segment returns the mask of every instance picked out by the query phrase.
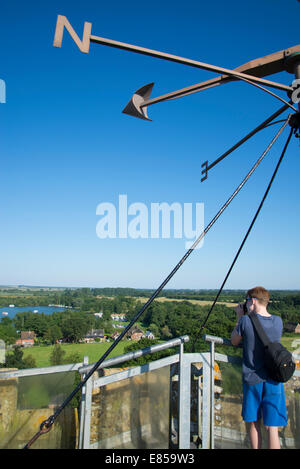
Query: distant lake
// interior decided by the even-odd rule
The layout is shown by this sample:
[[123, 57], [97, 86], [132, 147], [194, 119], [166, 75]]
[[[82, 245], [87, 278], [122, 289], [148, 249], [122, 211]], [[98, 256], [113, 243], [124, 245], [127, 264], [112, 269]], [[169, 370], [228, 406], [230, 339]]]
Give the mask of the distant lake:
[[[18, 313], [22, 313], [28, 311], [34, 311], [38, 313], [51, 314], [54, 312], [61, 312], [68, 308], [64, 307], [52, 306], [38, 306], [16, 307], [11, 307], [7, 306], [5, 307], [1, 307], [0, 310], [0, 319], [7, 317], [12, 318]], [[7, 311], [8, 315], [3, 315], [2, 313]]]

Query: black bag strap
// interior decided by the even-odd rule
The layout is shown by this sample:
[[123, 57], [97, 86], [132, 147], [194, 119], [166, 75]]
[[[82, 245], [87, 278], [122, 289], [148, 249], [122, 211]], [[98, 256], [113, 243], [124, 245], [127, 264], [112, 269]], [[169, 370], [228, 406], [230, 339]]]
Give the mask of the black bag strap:
[[253, 326], [257, 333], [261, 341], [266, 348], [271, 342], [268, 337], [263, 328], [262, 325], [261, 325], [256, 313], [253, 312], [249, 314], [249, 316], [252, 322]]

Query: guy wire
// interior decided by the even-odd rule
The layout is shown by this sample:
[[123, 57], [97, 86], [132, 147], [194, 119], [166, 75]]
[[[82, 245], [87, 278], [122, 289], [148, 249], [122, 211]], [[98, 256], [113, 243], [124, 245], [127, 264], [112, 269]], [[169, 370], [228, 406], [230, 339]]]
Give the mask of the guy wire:
[[297, 112], [297, 109], [290, 103], [292, 102], [288, 102], [279, 96], [275, 93], [269, 90], [255, 82], [251, 80], [239, 76], [238, 78], [243, 81], [248, 83], [262, 90], [271, 95], [282, 102], [296, 112]]
[[283, 126], [279, 130], [266, 149], [245, 177], [233, 193], [215, 216], [195, 241], [191, 247], [180, 260], [171, 272], [133, 318], [119, 336], [109, 348], [93, 366], [85, 376], [85, 377], [76, 387], [59, 407], [52, 416], [51, 416], [40, 424], [40, 429], [24, 447], [23, 449], [29, 449], [32, 443], [38, 439], [40, 435], [46, 433], [50, 430], [56, 419], [63, 410], [98, 368], [105, 359], [125, 335], [153, 301], [190, 255], [193, 251], [224, 211], [229, 205], [245, 184], [271, 148], [282, 132], [289, 121], [290, 116]]
[[[278, 170], [284, 156], [289, 143], [293, 132], [293, 127], [291, 130], [283, 150], [277, 164], [263, 197], [244, 238], [229, 269], [215, 298], [206, 318], [200, 327], [199, 331], [195, 338], [193, 342], [192, 348], [194, 352], [195, 344], [200, 334], [204, 328], [222, 291], [227, 280], [234, 266], [245, 243], [249, 235], [258, 216], [267, 196], [269, 192]], [[290, 115], [281, 129], [283, 130], [289, 122], [291, 115]]]

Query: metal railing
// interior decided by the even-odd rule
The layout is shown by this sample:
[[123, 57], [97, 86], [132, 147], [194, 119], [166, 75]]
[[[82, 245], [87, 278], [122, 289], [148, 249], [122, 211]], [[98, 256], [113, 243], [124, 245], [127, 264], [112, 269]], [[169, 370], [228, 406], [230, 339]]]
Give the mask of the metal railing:
[[[83, 386], [81, 394], [79, 427], [77, 434], [78, 441], [75, 446], [80, 449], [99, 448], [111, 444], [115, 446], [104, 447], [119, 448], [115, 436], [97, 441], [97, 434], [91, 442], [91, 434], [92, 422], [95, 418], [93, 414], [97, 411], [100, 404], [106, 406], [108, 401], [100, 402], [104, 398], [108, 399], [115, 394], [114, 386], [122, 386], [127, 389], [124, 383], [130, 383], [136, 379], [140, 380], [148, 374], [157, 385], [157, 373], [163, 370], [168, 370], [169, 385], [166, 380], [163, 385], [169, 389], [170, 401], [165, 403], [165, 411], [170, 421], [168, 432], [168, 441], [163, 443], [167, 449], [171, 447], [171, 433], [175, 433], [175, 442], [173, 446], [180, 449], [190, 449], [194, 435], [198, 440], [197, 446], [204, 449], [220, 447], [219, 439], [215, 446], [216, 434], [223, 431], [226, 435], [240, 432], [231, 427], [226, 427], [226, 422], [221, 423], [216, 429], [216, 409], [219, 404], [223, 391], [216, 383], [216, 367], [219, 362], [223, 366], [241, 366], [241, 357], [220, 354], [215, 351], [215, 345], [231, 345], [228, 340], [213, 336], [207, 335], [203, 337], [210, 345], [210, 352], [200, 353], [184, 353], [184, 344], [189, 341], [189, 336], [184, 336], [161, 343], [105, 360], [98, 368], [105, 370], [143, 356], [179, 346], [179, 352], [174, 354], [139, 366], [135, 366], [120, 370], [114, 369], [112, 374], [101, 376], [94, 376]], [[0, 371], [0, 384], [5, 384], [5, 380], [18, 382], [29, 377], [58, 376], [63, 373], [77, 372], [82, 377], [91, 369], [92, 365], [88, 364], [86, 357], [83, 363], [21, 370]], [[294, 372], [295, 390], [295, 400], [300, 394], [300, 369]], [[134, 429], [130, 427], [130, 431], [122, 434], [123, 441], [129, 441]], [[174, 397], [174, 393], [179, 395], [176, 403], [175, 410], [170, 411], [171, 401]], [[294, 440], [289, 437], [288, 442], [289, 447], [298, 447], [299, 442]], [[144, 430], [154, 431], [148, 424], [138, 430], [142, 434]], [[22, 432], [22, 428], [13, 427], [14, 435]], [[296, 401], [298, 415], [293, 420], [299, 420], [300, 407]], [[47, 447], [47, 438], [51, 433], [42, 436]], [[111, 408], [116, 401], [112, 400], [107, 407]], [[3, 399], [1, 385], [0, 394], [0, 404]], [[106, 422], [100, 417], [100, 426]], [[143, 444], [147, 444], [147, 437], [143, 438]], [[241, 398], [237, 393], [234, 399]], [[151, 405], [147, 411], [151, 414]], [[143, 395], [143, 399], [151, 397]], [[223, 379], [226, 373], [222, 371]], [[226, 391], [232, 400], [232, 395]], [[218, 395], [218, 404], [215, 403]]]
[[[180, 402], [188, 401], [188, 394], [184, 378], [183, 362], [184, 358], [183, 347], [185, 342], [189, 340], [189, 336], [183, 336], [178, 338], [173, 339], [166, 342], [154, 345], [116, 357], [107, 360], [103, 362], [100, 368], [105, 368], [115, 366], [140, 357], [158, 352], [178, 346], [180, 346], [180, 353], [168, 357], [114, 373], [108, 376], [104, 376], [93, 380], [88, 380], [82, 390], [82, 394], [80, 427], [79, 448], [86, 449], [90, 449], [91, 414], [92, 410], [92, 396], [93, 390], [140, 375], [177, 363], [180, 363], [180, 371], [182, 378], [180, 381]], [[180, 416], [180, 428], [179, 432], [180, 444], [184, 445], [186, 440], [185, 409], [181, 409]], [[83, 377], [91, 369], [92, 365], [85, 365], [78, 370]]]
[[[210, 343], [210, 362], [211, 366], [210, 395], [210, 408], [211, 416], [209, 424], [210, 430], [210, 442], [209, 447], [213, 449], [215, 446], [215, 420], [214, 416], [215, 406], [215, 394], [214, 363], [218, 362], [225, 363], [230, 363], [233, 365], [242, 365], [242, 358], [235, 356], [229, 356], [215, 352], [215, 345], [219, 345], [233, 347], [230, 340], [210, 335], [205, 335], [204, 340]], [[300, 448], [300, 438], [297, 436], [294, 438], [287, 437], [284, 442], [287, 447], [294, 448]], [[291, 379], [292, 380], [296, 381], [296, 393], [300, 393], [300, 370], [298, 365]], [[296, 412], [292, 419], [299, 422], [300, 412], [300, 398], [299, 403], [297, 402], [295, 413]], [[293, 353], [294, 360], [299, 364], [300, 360], [300, 355]], [[300, 428], [296, 428], [295, 435], [299, 435]], [[242, 344], [237, 347], [242, 349]], [[293, 388], [292, 393], [295, 392]]]

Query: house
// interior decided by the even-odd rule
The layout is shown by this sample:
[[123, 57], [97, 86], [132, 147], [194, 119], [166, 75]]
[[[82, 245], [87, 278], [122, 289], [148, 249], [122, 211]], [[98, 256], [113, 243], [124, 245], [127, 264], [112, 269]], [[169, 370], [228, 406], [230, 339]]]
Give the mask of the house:
[[100, 342], [104, 342], [106, 340], [106, 336], [104, 334], [104, 329], [93, 329], [87, 333], [83, 340], [86, 343], [91, 343], [95, 342], [95, 339], [99, 339]]
[[98, 313], [94, 313], [94, 316], [101, 318], [103, 317], [103, 312], [102, 311]]
[[16, 345], [24, 347], [29, 347], [34, 345], [34, 343], [35, 333], [32, 331], [21, 331], [21, 338], [16, 341]]
[[300, 323], [296, 323], [290, 322], [286, 324], [285, 325], [284, 330], [286, 331], [284, 332], [300, 333]]
[[133, 327], [131, 330], [130, 329], [126, 335], [129, 340], [133, 340], [137, 341], [144, 337], [145, 337], [145, 335], [143, 331], [137, 327]]
[[111, 337], [114, 341], [115, 340], [119, 337], [120, 333], [116, 331], [111, 335]]
[[154, 334], [150, 331], [146, 331], [145, 336], [145, 338], [150, 339], [155, 339], [155, 338]]
[[112, 314], [111, 315], [111, 319], [114, 321], [126, 321], [126, 314], [124, 313], [116, 314], [118, 313], [114, 313]]

